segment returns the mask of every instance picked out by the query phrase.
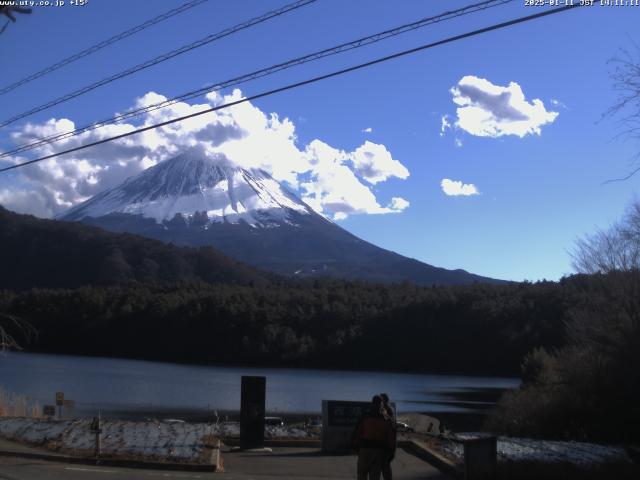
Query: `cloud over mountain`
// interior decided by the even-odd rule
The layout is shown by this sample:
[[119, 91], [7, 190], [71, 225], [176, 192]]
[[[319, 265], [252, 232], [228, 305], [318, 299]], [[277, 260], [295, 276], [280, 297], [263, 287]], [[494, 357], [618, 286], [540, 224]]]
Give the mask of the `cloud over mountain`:
[[[301, 183], [300, 188], [303, 200], [317, 211], [327, 214], [338, 220], [346, 218], [349, 214], [377, 214], [396, 213], [402, 211], [409, 204], [400, 204], [392, 202], [386, 207], [381, 206], [372, 190], [357, 177], [351, 167], [352, 162], [355, 166], [355, 172], [364, 172], [363, 178], [367, 179], [370, 183], [375, 183], [383, 178], [402, 175], [402, 179], [409, 175], [407, 169], [394, 173], [390, 170], [397, 169], [385, 147], [381, 145], [376, 146], [376, 152], [372, 152], [366, 149], [374, 144], [367, 142], [362, 147], [364, 151], [350, 153], [336, 149], [319, 140], [314, 140], [307, 147], [305, 151], [306, 159], [312, 167], [307, 173], [308, 181]], [[366, 152], [374, 156], [379, 155], [384, 159], [379, 162], [373, 160], [373, 164], [381, 163], [375, 167], [360, 158], [365, 156]], [[377, 151], [377, 147], [381, 147], [381, 151]]]
[[[401, 162], [393, 158], [386, 146], [367, 141], [351, 152], [335, 148], [317, 139], [304, 146], [298, 145], [294, 122], [287, 118], [281, 118], [275, 113], [266, 113], [251, 103], [246, 102], [227, 109], [223, 109], [78, 152], [38, 163], [21, 169], [17, 173], [17, 181], [0, 185], [0, 203], [8, 208], [41, 216], [52, 216], [122, 182], [126, 178], [176, 155], [187, 148], [198, 148], [229, 163], [247, 169], [262, 168], [279, 181], [284, 181], [318, 212], [338, 220], [353, 214], [382, 214], [400, 212], [410, 204], [397, 196], [383, 207], [370, 186], [395, 178], [406, 179], [410, 173]], [[237, 89], [228, 95], [211, 92], [203, 103], [180, 102], [145, 114], [140, 121], [105, 126], [36, 150], [35, 155], [45, 155], [85, 144], [185, 115], [241, 99], [243, 94]], [[76, 126], [72, 120], [63, 118], [36, 124], [28, 124], [12, 134], [13, 141], [18, 145], [35, 141], [43, 137], [73, 130]], [[165, 101], [166, 97], [154, 92], [149, 92], [136, 100], [133, 109]], [[20, 156], [9, 158], [8, 163], [19, 163], [28, 159]]]

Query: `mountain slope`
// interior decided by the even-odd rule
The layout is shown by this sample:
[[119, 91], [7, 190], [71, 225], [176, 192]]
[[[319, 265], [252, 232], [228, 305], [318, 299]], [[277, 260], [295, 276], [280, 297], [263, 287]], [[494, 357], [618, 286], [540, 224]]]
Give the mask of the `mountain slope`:
[[185, 281], [197, 281], [248, 284], [267, 284], [270, 276], [232, 259], [210, 247], [196, 249], [171, 246], [158, 241], [127, 234], [116, 234], [81, 224], [39, 219], [28, 215], [17, 214], [0, 207], [0, 289], [27, 289], [35, 287], [70, 288], [88, 285], [111, 285], [136, 281], [152, 283], [171, 283]]
[[180, 245], [197, 246], [210, 245], [243, 262], [278, 273], [297, 277], [326, 276], [384, 282], [410, 281], [423, 285], [449, 285], [496, 281], [460, 270], [449, 270], [432, 266], [378, 247], [360, 239], [315, 212], [301, 200], [263, 171], [243, 169], [222, 164], [216, 159], [189, 152], [150, 168], [120, 185], [104, 192], [64, 213], [60, 219], [81, 222], [118, 232], [129, 232]]

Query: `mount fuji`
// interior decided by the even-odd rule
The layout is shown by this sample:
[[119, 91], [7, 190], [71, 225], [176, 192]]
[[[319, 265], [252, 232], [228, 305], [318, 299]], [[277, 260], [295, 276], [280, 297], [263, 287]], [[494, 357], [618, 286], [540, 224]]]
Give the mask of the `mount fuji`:
[[217, 158], [190, 151], [145, 170], [116, 187], [105, 191], [63, 213], [57, 220], [78, 221], [116, 232], [128, 232], [184, 246], [212, 246], [237, 259], [258, 267], [285, 275], [302, 277], [327, 276], [383, 282], [409, 281], [424, 285], [447, 285], [497, 281], [460, 270], [438, 268], [378, 247], [358, 238], [320, 215], [266, 172], [258, 169], [249, 170], [230, 165]]

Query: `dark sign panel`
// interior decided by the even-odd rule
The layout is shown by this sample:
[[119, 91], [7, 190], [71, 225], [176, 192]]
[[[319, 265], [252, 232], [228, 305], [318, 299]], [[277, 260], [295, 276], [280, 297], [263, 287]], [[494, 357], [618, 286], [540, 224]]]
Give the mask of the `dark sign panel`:
[[241, 409], [240, 432], [240, 445], [242, 449], [259, 448], [264, 447], [265, 409], [266, 387], [266, 377], [258, 376], [243, 376], [241, 380]]
[[43, 408], [43, 415], [46, 416], [55, 416], [56, 412], [56, 410], [55, 406], [51, 405], [44, 405]]
[[361, 418], [371, 412], [372, 408], [372, 402], [343, 401], [327, 401], [328, 417], [328, 426], [356, 426]]

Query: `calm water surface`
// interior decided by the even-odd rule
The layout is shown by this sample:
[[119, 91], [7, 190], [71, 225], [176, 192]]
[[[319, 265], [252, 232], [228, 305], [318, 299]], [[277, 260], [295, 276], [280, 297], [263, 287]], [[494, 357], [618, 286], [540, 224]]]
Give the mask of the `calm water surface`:
[[374, 394], [384, 391], [396, 402], [398, 411], [461, 412], [486, 404], [477, 399], [479, 393], [517, 387], [519, 379], [510, 378], [318, 370], [200, 366], [132, 360], [21, 353], [0, 354], [0, 386], [8, 391], [24, 394], [41, 405], [53, 404], [55, 391], [63, 391], [66, 398], [76, 400], [76, 412], [93, 412], [99, 408], [116, 411], [128, 411], [134, 409], [200, 409], [239, 410], [240, 396], [240, 379], [242, 375], [261, 375], [267, 377], [267, 410], [274, 412], [320, 412], [322, 399], [367, 400]]

